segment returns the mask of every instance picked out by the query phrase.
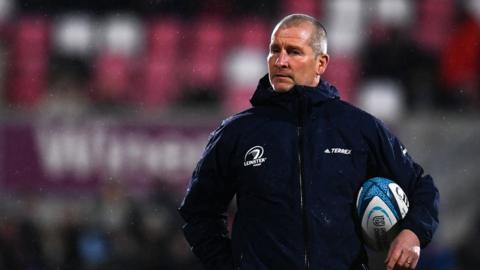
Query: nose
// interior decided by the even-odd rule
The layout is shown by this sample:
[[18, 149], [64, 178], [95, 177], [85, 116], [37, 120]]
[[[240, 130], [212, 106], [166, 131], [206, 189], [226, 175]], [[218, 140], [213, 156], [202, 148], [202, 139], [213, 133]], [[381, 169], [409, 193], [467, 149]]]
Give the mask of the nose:
[[278, 55], [277, 60], [276, 58], [275, 64], [276, 66], [284, 68], [284, 67], [288, 67], [288, 55], [285, 51], [281, 51]]

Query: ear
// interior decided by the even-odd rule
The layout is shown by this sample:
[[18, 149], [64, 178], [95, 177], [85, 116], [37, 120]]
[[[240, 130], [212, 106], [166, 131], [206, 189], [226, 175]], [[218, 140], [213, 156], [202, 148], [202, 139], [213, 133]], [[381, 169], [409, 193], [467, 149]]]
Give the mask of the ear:
[[321, 54], [317, 56], [317, 69], [316, 71], [317, 75], [321, 75], [326, 71], [329, 61], [329, 55], [327, 54]]

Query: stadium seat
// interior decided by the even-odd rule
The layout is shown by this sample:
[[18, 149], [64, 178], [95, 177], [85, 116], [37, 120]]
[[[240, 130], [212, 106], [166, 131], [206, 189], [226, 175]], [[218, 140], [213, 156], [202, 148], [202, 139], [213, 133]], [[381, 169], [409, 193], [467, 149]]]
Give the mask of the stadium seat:
[[342, 100], [351, 101], [354, 96], [354, 92], [356, 87], [359, 71], [359, 65], [357, 60], [352, 56], [331, 55], [331, 60], [324, 76], [324, 78], [330, 82], [334, 85], [339, 89]]
[[341, 55], [348, 55], [357, 54], [364, 41], [365, 35], [363, 10], [364, 6], [363, 2], [359, 0], [331, 0], [326, 3], [325, 7], [326, 9], [324, 22], [328, 30], [328, 35], [329, 41], [328, 43], [329, 53], [333, 53]]
[[49, 40], [49, 21], [44, 17], [20, 17], [13, 27], [11, 54], [11, 63], [9, 67], [9, 87], [7, 96], [12, 103], [24, 106], [35, 106], [41, 99], [44, 94], [47, 83], [46, 78], [48, 66]]
[[451, 27], [453, 22], [455, 11], [455, 4], [453, 0], [424, 0], [420, 1], [417, 1], [417, 17], [415, 22], [415, 26], [411, 28], [413, 32], [412, 34], [414, 38], [419, 44], [423, 48], [429, 51], [437, 53], [442, 50], [448, 38]]
[[461, 23], [456, 26], [455, 31], [451, 34], [441, 55], [440, 68], [440, 78], [444, 87], [450, 91], [458, 91], [459, 88], [466, 93], [463, 94], [470, 98], [477, 97], [480, 86], [478, 86], [480, 67], [480, 47], [471, 45], [479, 42], [480, 38], [480, 23], [470, 17], [466, 17]]
[[93, 70], [93, 86], [92, 99], [101, 103], [112, 103], [124, 101], [128, 90], [131, 85], [131, 75], [133, 64], [131, 58], [125, 55], [109, 53], [106, 53], [99, 55], [95, 62]]
[[130, 95], [136, 104], [137, 105], [143, 106], [147, 109], [155, 108], [160, 109], [166, 109], [173, 105], [179, 95], [179, 85], [175, 70], [176, 65], [175, 63], [176, 59], [153, 57], [146, 55], [141, 62], [138, 75], [138, 81], [136, 81], [136, 87], [132, 88]]
[[179, 47], [182, 36], [182, 28], [180, 22], [174, 18], [161, 18], [147, 23], [146, 36], [146, 54], [154, 58], [160, 57], [163, 58], [175, 58], [179, 50]]
[[187, 31], [189, 38], [184, 49], [186, 55], [176, 63], [182, 67], [182, 78], [184, 93], [187, 100], [201, 96], [218, 97], [221, 86], [220, 82], [221, 76], [221, 65], [225, 50], [224, 41], [227, 23], [220, 18], [204, 16], [191, 23]]
[[96, 39], [95, 32], [95, 23], [92, 17], [87, 13], [73, 13], [71, 14], [67, 14], [60, 16], [54, 20], [52, 30], [52, 47], [56, 54], [65, 56], [66, 57], [70, 57], [89, 58], [94, 52]]
[[140, 52], [143, 48], [144, 34], [143, 32], [144, 28], [143, 21], [136, 16], [126, 13], [121, 13], [117, 14], [113, 14], [106, 17], [99, 27], [100, 31], [98, 37], [101, 42], [100, 43], [99, 49], [106, 52], [131, 56], [134, 56]]
[[319, 17], [321, 15], [320, 12], [320, 8], [322, 5], [322, 1], [318, 0], [283, 0], [281, 4], [282, 6], [281, 10], [284, 14], [301, 13], [308, 14], [315, 17]]
[[179, 84], [176, 71], [180, 69], [179, 60], [179, 56], [181, 52], [182, 24], [175, 18], [172, 17], [168, 18], [163, 18], [154, 20], [147, 23], [146, 36], [146, 47], [142, 59], [139, 63], [135, 84], [129, 95], [137, 105], [145, 106], [147, 109], [152, 108], [167, 108], [173, 105], [177, 96], [179, 96]]
[[257, 85], [259, 79], [267, 72], [266, 67], [266, 57], [268, 53], [268, 46], [270, 39], [268, 27], [264, 21], [259, 18], [253, 17], [248, 17], [241, 21], [237, 24], [232, 26], [232, 31], [230, 31], [230, 40], [237, 40], [231, 46], [224, 59], [223, 72], [226, 89], [222, 98], [222, 103], [225, 110], [230, 113], [243, 110], [251, 106], [249, 101]]
[[256, 17], [246, 17], [246, 18], [235, 24], [231, 26], [231, 31], [228, 32], [229, 40], [234, 42], [228, 45], [233, 47], [237, 46], [255, 48], [263, 50], [267, 52], [268, 48], [268, 44], [270, 40], [270, 30], [265, 21], [260, 18]]

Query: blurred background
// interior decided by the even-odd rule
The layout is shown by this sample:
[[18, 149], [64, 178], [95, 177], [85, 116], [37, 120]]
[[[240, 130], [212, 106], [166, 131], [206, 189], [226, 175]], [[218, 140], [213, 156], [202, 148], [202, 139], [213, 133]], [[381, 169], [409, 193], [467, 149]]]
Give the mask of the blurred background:
[[[248, 102], [260, 77], [266, 73], [266, 58], [271, 29], [280, 18], [291, 13], [307, 13], [320, 19], [328, 30], [331, 61], [325, 78], [340, 88], [342, 98], [370, 112], [386, 122], [407, 146], [410, 153], [435, 179], [441, 193], [441, 225], [431, 245], [423, 251], [418, 269], [477, 269], [480, 264], [480, 211], [479, 207], [480, 175], [480, 0], [204, 0], [152, 0], [84, 1], [0, 0], [0, 269], [79, 269], [202, 269], [188, 248], [180, 229], [182, 223], [176, 211], [184, 194], [189, 178], [210, 133], [226, 117], [249, 106]], [[372, 265], [381, 264], [382, 257], [372, 253]]]

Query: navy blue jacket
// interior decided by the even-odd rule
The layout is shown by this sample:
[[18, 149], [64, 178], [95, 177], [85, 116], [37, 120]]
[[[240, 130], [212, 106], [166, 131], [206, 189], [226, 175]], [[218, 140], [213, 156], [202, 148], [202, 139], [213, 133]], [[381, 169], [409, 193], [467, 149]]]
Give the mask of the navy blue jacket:
[[[410, 201], [410, 209], [401, 227], [414, 231], [424, 247], [430, 240], [438, 224], [438, 205], [439, 195], [431, 177], [423, 174], [422, 168], [414, 162], [396, 137], [377, 119], [365, 112], [339, 99], [337, 89], [322, 80], [317, 87], [296, 86], [286, 93], [274, 92], [266, 75], [261, 80], [251, 101], [253, 107], [228, 119], [211, 135], [207, 146], [194, 172], [185, 198], [179, 210], [185, 220], [184, 233], [194, 252], [208, 270], [247, 270], [362, 269], [360, 265], [366, 263], [365, 252], [362, 244], [359, 222], [355, 214], [356, 196], [363, 182], [371, 177], [380, 176], [395, 180], [405, 191]], [[236, 195], [237, 209], [230, 238], [227, 230], [225, 213], [232, 198]]]

